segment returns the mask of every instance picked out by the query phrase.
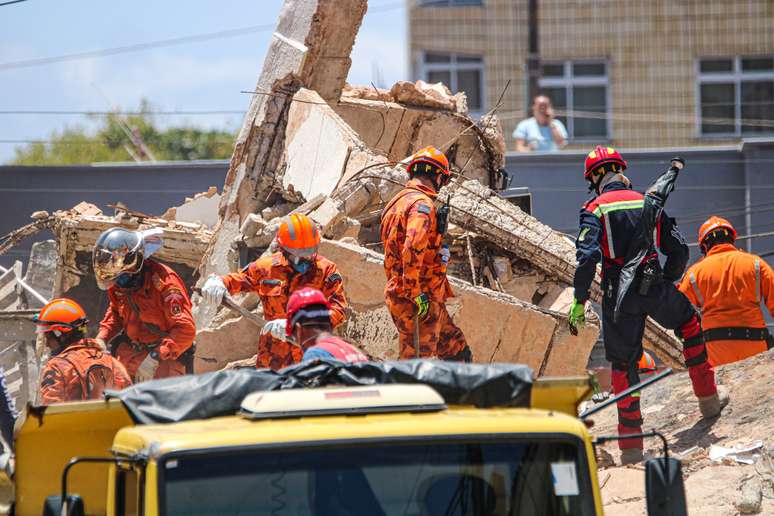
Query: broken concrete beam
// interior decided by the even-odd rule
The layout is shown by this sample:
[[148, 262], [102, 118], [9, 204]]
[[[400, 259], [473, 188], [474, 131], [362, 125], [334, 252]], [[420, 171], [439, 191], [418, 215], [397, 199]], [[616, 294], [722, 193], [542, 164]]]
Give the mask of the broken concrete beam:
[[403, 81], [396, 82], [390, 90], [390, 94], [395, 101], [404, 105], [426, 107], [463, 113], [467, 114], [467, 104], [464, 93], [453, 96], [447, 86], [442, 83], [427, 83], [421, 80], [419, 80], [414, 83]]
[[[581, 335], [572, 339], [566, 339], [566, 317], [562, 314], [539, 308], [504, 294], [482, 288], [451, 278], [456, 297], [448, 302], [449, 312], [465, 334], [477, 362], [511, 362], [526, 363], [539, 372], [542, 368], [554, 374], [580, 374], [584, 372], [589, 354], [599, 333], [598, 324], [590, 313], [590, 323]], [[361, 343], [373, 356], [381, 358], [397, 358], [397, 333], [384, 303], [385, 278], [382, 255], [351, 244], [324, 240], [320, 248], [320, 254], [336, 262], [343, 277], [348, 300], [353, 312], [344, 329], [345, 336]], [[571, 356], [578, 360], [552, 359], [552, 347], [562, 353], [572, 350]]]
[[291, 186], [306, 199], [310, 199], [317, 195], [327, 195], [331, 193], [342, 178], [349, 156], [354, 152], [370, 152], [357, 135], [316, 92], [301, 88], [294, 97], [295, 102], [290, 106], [285, 137], [287, 158], [286, 167], [283, 178], [283, 185], [286, 189]]
[[346, 217], [339, 208], [337, 202], [331, 198], [327, 198], [323, 203], [309, 214], [309, 217], [318, 224], [323, 235], [330, 238], [331, 230]]
[[[183, 264], [189, 267], [196, 267], [199, 263], [204, 252], [211, 239], [212, 233], [195, 225], [177, 224], [173, 227], [169, 227], [169, 221], [161, 219], [145, 219], [138, 229], [158, 227], [163, 230], [162, 236], [164, 245], [154, 256], [163, 261]], [[65, 264], [73, 264], [72, 257], [76, 252], [86, 252], [90, 254], [96, 241], [100, 234], [108, 229], [122, 226], [114, 218], [102, 216], [71, 216], [66, 213], [57, 219], [54, 230], [59, 246], [59, 254]]]
[[[236, 143], [223, 189], [223, 196], [219, 210], [220, 219], [211, 244], [200, 266], [200, 278], [207, 278], [211, 272], [222, 274], [228, 272], [236, 263], [236, 253], [233, 245], [242, 222], [246, 216], [274, 203], [272, 193], [281, 177], [276, 177], [283, 158], [285, 128], [292, 97], [301, 87], [306, 87], [319, 93], [324, 100], [338, 99], [351, 63], [349, 55], [366, 9], [367, 0], [285, 0], [256, 87], [257, 94], [253, 96]], [[209, 310], [194, 310], [198, 326], [206, 326], [213, 315]]]
[[194, 370], [197, 374], [221, 369], [231, 362], [249, 357], [256, 354], [260, 332], [260, 328], [254, 323], [244, 317], [239, 317], [225, 321], [217, 327], [197, 331], [196, 342], [197, 347], [194, 360]]
[[490, 177], [504, 165], [504, 141], [501, 128], [496, 117], [489, 117], [487, 129], [480, 127], [470, 118], [455, 112], [434, 110], [429, 108], [405, 106], [397, 103], [348, 98], [344, 98], [333, 107], [340, 116], [358, 135], [368, 147], [383, 154], [392, 162], [402, 161], [422, 147], [430, 145], [438, 147], [444, 146], [453, 168], [464, 169], [465, 177], [478, 180], [484, 184], [490, 184]]

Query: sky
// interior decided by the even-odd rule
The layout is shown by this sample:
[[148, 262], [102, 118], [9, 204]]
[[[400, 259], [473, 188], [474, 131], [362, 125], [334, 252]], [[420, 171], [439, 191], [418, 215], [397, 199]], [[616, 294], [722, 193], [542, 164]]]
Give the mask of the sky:
[[[254, 88], [283, 0], [131, 0], [25, 0], [20, 3], [0, 6], [0, 164], [13, 158], [14, 144], [1, 143], [5, 140], [46, 140], [52, 131], [71, 125], [90, 125], [89, 119], [81, 115], [25, 115], [2, 113], [6, 111], [102, 111], [114, 108], [133, 110], [144, 97], [159, 111], [205, 110], [245, 111], [250, 97], [239, 92]], [[352, 84], [368, 84], [382, 77], [384, 86], [407, 77], [406, 48], [406, 15], [403, 0], [371, 0], [352, 54], [353, 63], [348, 79]], [[90, 58], [26, 67], [3, 67], [9, 63], [237, 29], [256, 26], [255, 32], [240, 35], [95, 58]], [[156, 118], [160, 126], [179, 125], [235, 130], [241, 125], [242, 114], [162, 116]]]

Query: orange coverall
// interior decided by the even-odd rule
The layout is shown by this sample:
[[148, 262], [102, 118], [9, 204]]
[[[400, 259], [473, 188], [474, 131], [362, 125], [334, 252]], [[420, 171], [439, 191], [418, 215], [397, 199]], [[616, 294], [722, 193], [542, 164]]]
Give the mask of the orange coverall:
[[109, 354], [105, 352], [92, 339], [82, 339], [70, 345], [56, 355], [50, 358], [42, 371], [40, 391], [40, 403], [46, 405], [57, 403], [101, 398], [105, 389], [120, 390], [132, 384], [130, 377], [122, 364]]
[[[710, 249], [706, 256], [686, 271], [679, 288], [701, 312], [701, 323], [706, 339], [708, 330], [719, 328], [766, 328], [760, 302], [763, 298], [770, 313], [774, 316], [774, 271], [761, 257], [738, 250], [733, 244], [717, 244]], [[707, 340], [706, 345], [710, 364], [714, 366], [737, 361], [767, 350], [766, 340], [724, 340]]]
[[[331, 305], [331, 322], [335, 328], [345, 320], [348, 305], [345, 296], [342, 278], [334, 263], [318, 255], [312, 267], [302, 275], [295, 271], [292, 266], [280, 251], [269, 256], [261, 258], [251, 263], [241, 272], [228, 274], [222, 278], [224, 283], [230, 294], [242, 292], [254, 292], [259, 295], [266, 321], [285, 318], [288, 299], [293, 292], [308, 287], [321, 290]], [[276, 370], [300, 362], [303, 355], [302, 349], [287, 342], [274, 338], [268, 333], [259, 336], [256, 368], [270, 368]]]
[[419, 338], [420, 356], [445, 358], [455, 356], [466, 347], [466, 341], [462, 332], [452, 321], [445, 306], [445, 301], [453, 296], [440, 255], [442, 236], [437, 230], [436, 211], [433, 202], [437, 194], [418, 180], [412, 179], [384, 209], [381, 221], [381, 235], [385, 250], [384, 266], [387, 279], [385, 291], [386, 303], [399, 333], [399, 355], [401, 359], [416, 358], [414, 343], [414, 316], [417, 309], [413, 300], [423, 292], [428, 296], [430, 303], [428, 315], [420, 324]]
[[134, 345], [121, 342], [116, 351], [116, 355], [133, 379], [138, 368], [149, 352], [155, 348], [159, 355], [159, 363], [154, 378], [185, 375], [185, 365], [176, 359], [193, 345], [196, 329], [191, 312], [191, 303], [182, 279], [169, 266], [147, 259], [142, 268], [143, 282], [139, 288], [132, 290], [112, 287], [108, 290], [109, 306], [101, 323], [97, 337], [107, 342], [123, 330]]

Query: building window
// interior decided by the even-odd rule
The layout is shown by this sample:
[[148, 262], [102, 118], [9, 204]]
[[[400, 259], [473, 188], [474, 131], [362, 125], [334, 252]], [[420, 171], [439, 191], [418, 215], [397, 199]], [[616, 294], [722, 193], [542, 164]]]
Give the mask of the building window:
[[460, 6], [479, 6], [483, 5], [482, 0], [420, 0], [417, 2], [419, 6], [426, 7], [437, 7]]
[[700, 59], [697, 63], [697, 125], [700, 136], [738, 136], [774, 132], [774, 56], [758, 56], [756, 57], [712, 58]]
[[474, 115], [481, 114], [484, 108], [484, 65], [482, 57], [456, 54], [429, 52], [424, 52], [421, 57], [419, 76], [428, 83], [443, 82], [454, 94], [461, 91], [466, 93], [469, 111]]
[[540, 82], [540, 91], [550, 98], [559, 120], [561, 120], [567, 129], [569, 138], [576, 141], [610, 139], [609, 95], [607, 65], [604, 61], [567, 61], [563, 62], [546, 62], [542, 64], [543, 72]]

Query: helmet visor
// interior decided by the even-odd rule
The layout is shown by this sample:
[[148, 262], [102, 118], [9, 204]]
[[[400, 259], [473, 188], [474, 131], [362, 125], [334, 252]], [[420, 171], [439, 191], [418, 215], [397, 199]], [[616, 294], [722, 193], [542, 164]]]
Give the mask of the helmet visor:
[[297, 263], [296, 259], [297, 260], [305, 260], [312, 261], [316, 255], [319, 248], [316, 246], [304, 248], [293, 248], [284, 246], [280, 246], [285, 252], [289, 259], [295, 263]]
[[142, 239], [136, 233], [123, 230], [116, 230], [102, 236], [95, 246], [93, 254], [93, 267], [98, 286], [103, 290], [107, 290], [121, 273], [137, 273], [142, 265]]

